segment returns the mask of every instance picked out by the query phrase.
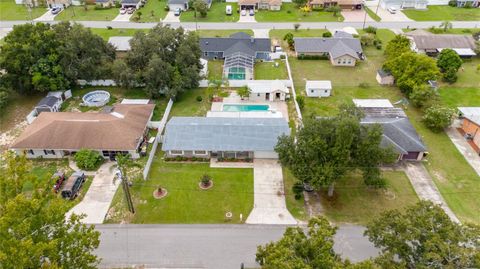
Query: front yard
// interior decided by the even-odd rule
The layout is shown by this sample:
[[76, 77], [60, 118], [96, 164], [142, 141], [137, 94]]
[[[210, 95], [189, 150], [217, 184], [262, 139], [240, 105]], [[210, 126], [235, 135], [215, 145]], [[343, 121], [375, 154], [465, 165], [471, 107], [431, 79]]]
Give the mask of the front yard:
[[119, 13], [119, 9], [114, 7], [106, 9], [102, 9], [98, 10], [95, 9], [95, 5], [86, 5], [87, 10], [85, 10], [85, 6], [71, 6], [64, 10], [58, 15], [55, 18], [55, 20], [82, 21], [110, 21], [114, 19]]
[[[125, 213], [126, 205], [122, 188], [118, 189], [111, 206], [110, 213], [113, 217], [107, 220], [108, 223], [116, 223], [124, 221], [131, 223], [240, 223], [239, 215], [243, 213], [243, 221], [245, 221], [253, 207], [253, 169], [244, 169], [210, 168], [208, 163], [165, 163], [162, 158], [162, 153], [158, 153], [153, 163], [149, 179], [145, 181], [141, 180], [134, 182], [131, 191], [136, 211], [134, 216]], [[206, 190], [201, 190], [198, 185], [203, 174], [211, 175], [213, 182], [213, 188]], [[167, 189], [168, 195], [161, 199], [155, 199], [152, 194], [160, 186]], [[233, 216], [229, 222], [225, 220], [226, 212], [231, 212]]]
[[288, 79], [288, 74], [285, 62], [284, 60], [276, 60], [272, 62], [259, 62], [255, 63], [254, 70], [254, 76], [255, 80], [273, 80], [278, 79], [282, 80], [284, 79]]
[[141, 12], [140, 20], [137, 22], [160, 22], [160, 20], [164, 19], [167, 13], [166, 9], [165, 11], [165, 6], [167, 6], [167, 1], [163, 0], [154, 0], [150, 1], [147, 1], [144, 7], [139, 8], [141, 9], [136, 10], [132, 17], [131, 16], [131, 21], [133, 21], [133, 18], [137, 17], [137, 12]]
[[113, 36], [133, 36], [136, 32], [141, 31], [146, 32], [149, 30], [147, 29], [136, 29], [116, 28], [109, 29], [105, 28], [90, 28], [90, 29], [93, 33], [98, 35], [102, 37], [104, 40], [108, 41], [109, 38]]
[[324, 11], [312, 11], [308, 13], [302, 12], [295, 4], [291, 3], [283, 3], [280, 11], [260, 10], [255, 13], [255, 20], [258, 22], [334, 22], [343, 21], [343, 17], [339, 14], [337, 17], [333, 16], [333, 13]]
[[407, 9], [401, 11], [408, 17], [416, 21], [480, 21], [480, 8], [463, 8], [451, 7], [447, 5], [441, 6], [429, 5], [427, 10], [421, 10]]
[[48, 11], [46, 7], [40, 7], [32, 8], [30, 13], [25, 5], [20, 4], [16, 4], [14, 0], [0, 0], [0, 21], [15, 20], [32, 20], [39, 17]]
[[253, 30], [249, 29], [244, 29], [240, 30], [200, 30], [196, 31], [200, 37], [206, 37], [204, 38], [211, 37], [228, 37], [233, 34], [240, 32], [243, 32], [248, 34], [252, 36], [254, 35]]
[[[196, 22], [194, 21], [201, 22], [236, 22], [239, 20], [238, 5], [237, 3], [228, 2], [213, 2], [209, 10], [208, 11], [207, 16], [202, 18], [197, 11], [197, 18], [195, 18], [193, 10], [189, 10], [181, 13], [180, 20], [182, 22]], [[232, 15], [226, 15], [226, 6], [228, 5], [232, 6]]]

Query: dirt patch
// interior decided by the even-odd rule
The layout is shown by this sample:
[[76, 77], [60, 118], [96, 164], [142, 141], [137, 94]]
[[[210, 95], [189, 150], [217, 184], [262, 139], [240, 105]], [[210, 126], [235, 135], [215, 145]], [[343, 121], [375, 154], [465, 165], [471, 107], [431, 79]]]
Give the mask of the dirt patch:
[[15, 139], [19, 137], [22, 132], [27, 126], [28, 125], [26, 121], [26, 120], [21, 122], [14, 125], [13, 128], [7, 131], [0, 134], [0, 149], [4, 150], [8, 148], [15, 140]]
[[437, 171], [432, 171], [433, 174], [435, 178], [439, 181], [443, 183], [447, 182], [447, 180], [443, 174], [441, 172]]

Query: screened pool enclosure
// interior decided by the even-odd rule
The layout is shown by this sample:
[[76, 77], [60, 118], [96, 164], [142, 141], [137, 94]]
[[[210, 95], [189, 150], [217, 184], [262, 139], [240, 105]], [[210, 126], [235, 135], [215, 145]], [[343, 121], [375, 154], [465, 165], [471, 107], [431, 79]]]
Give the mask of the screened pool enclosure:
[[244, 53], [238, 52], [225, 57], [224, 68], [224, 77], [230, 80], [253, 80], [254, 57]]

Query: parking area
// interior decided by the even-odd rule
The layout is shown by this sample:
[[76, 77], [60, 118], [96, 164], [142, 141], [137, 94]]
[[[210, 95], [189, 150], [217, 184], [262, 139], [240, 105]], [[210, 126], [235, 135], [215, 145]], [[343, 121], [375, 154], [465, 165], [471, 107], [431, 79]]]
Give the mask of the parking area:
[[253, 16], [249, 15], [248, 9], [245, 14], [245, 15], [240, 14], [239, 22], [256, 22], [255, 17], [256, 16]]

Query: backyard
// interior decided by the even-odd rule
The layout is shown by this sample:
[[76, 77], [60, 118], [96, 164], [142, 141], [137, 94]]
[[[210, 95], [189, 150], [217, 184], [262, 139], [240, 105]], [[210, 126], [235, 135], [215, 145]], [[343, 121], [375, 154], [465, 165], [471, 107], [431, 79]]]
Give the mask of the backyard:
[[55, 20], [82, 21], [110, 21], [114, 19], [119, 13], [119, 9], [114, 7], [106, 9], [100, 9], [96, 10], [94, 5], [88, 5], [84, 6], [70, 6], [55, 17]]
[[259, 62], [255, 63], [254, 70], [254, 78], [257, 80], [267, 80], [284, 79], [288, 79], [288, 74], [285, 62], [284, 60], [276, 60], [272, 62]]
[[480, 8], [463, 8], [451, 7], [447, 5], [441, 6], [429, 5], [428, 10], [424, 10], [406, 9], [401, 11], [408, 17], [416, 21], [480, 21]]
[[0, 0], [0, 21], [7, 20], [32, 20], [42, 15], [48, 11], [46, 7], [40, 7], [32, 8], [30, 13], [25, 5], [20, 4], [16, 4], [14, 0]]
[[[200, 89], [189, 90], [180, 94], [176, 99], [174, 103], [171, 111], [169, 116], [205, 116], [210, 109], [211, 104], [209, 100], [208, 94], [208, 90], [205, 88], [198, 88]], [[201, 101], [196, 100], [199, 97], [201, 97]]]
[[141, 12], [140, 20], [137, 21], [140, 22], [159, 22], [166, 16], [167, 12], [164, 7], [167, 6], [167, 1], [163, 0], [152, 0], [146, 2], [145, 6], [135, 11], [134, 15], [132, 16], [130, 20], [133, 21], [133, 18], [137, 17], [137, 12]]
[[283, 3], [280, 11], [260, 10], [255, 13], [255, 20], [258, 22], [332, 22], [343, 21], [343, 16], [339, 15], [335, 17], [332, 12], [320, 11], [313, 11], [306, 13], [302, 12], [295, 4], [291, 3]]
[[[107, 222], [116, 223], [123, 221], [132, 223], [241, 223], [238, 215], [243, 214], [244, 222], [253, 207], [253, 169], [210, 168], [208, 163], [165, 163], [162, 158], [162, 153], [158, 153], [153, 163], [149, 179], [134, 182], [131, 191], [136, 211], [134, 216], [122, 213], [126, 208], [123, 191], [120, 187], [115, 196], [109, 213], [111, 217]], [[213, 188], [202, 191], [199, 187], [200, 178], [205, 174], [211, 175], [213, 182]], [[160, 186], [166, 189], [168, 193], [166, 197], [156, 200], [152, 194]], [[229, 211], [233, 216], [230, 221], [225, 221], [225, 215]]]
[[[229, 3], [223, 2], [213, 2], [210, 8], [207, 13], [207, 16], [202, 18], [197, 11], [197, 19], [194, 15], [195, 13], [192, 9], [181, 13], [180, 20], [182, 22], [196, 22], [194, 21], [203, 22], [237, 22], [239, 19], [238, 7], [237, 3], [227, 2]], [[226, 15], [226, 6], [228, 5], [232, 6], [232, 15]]]

